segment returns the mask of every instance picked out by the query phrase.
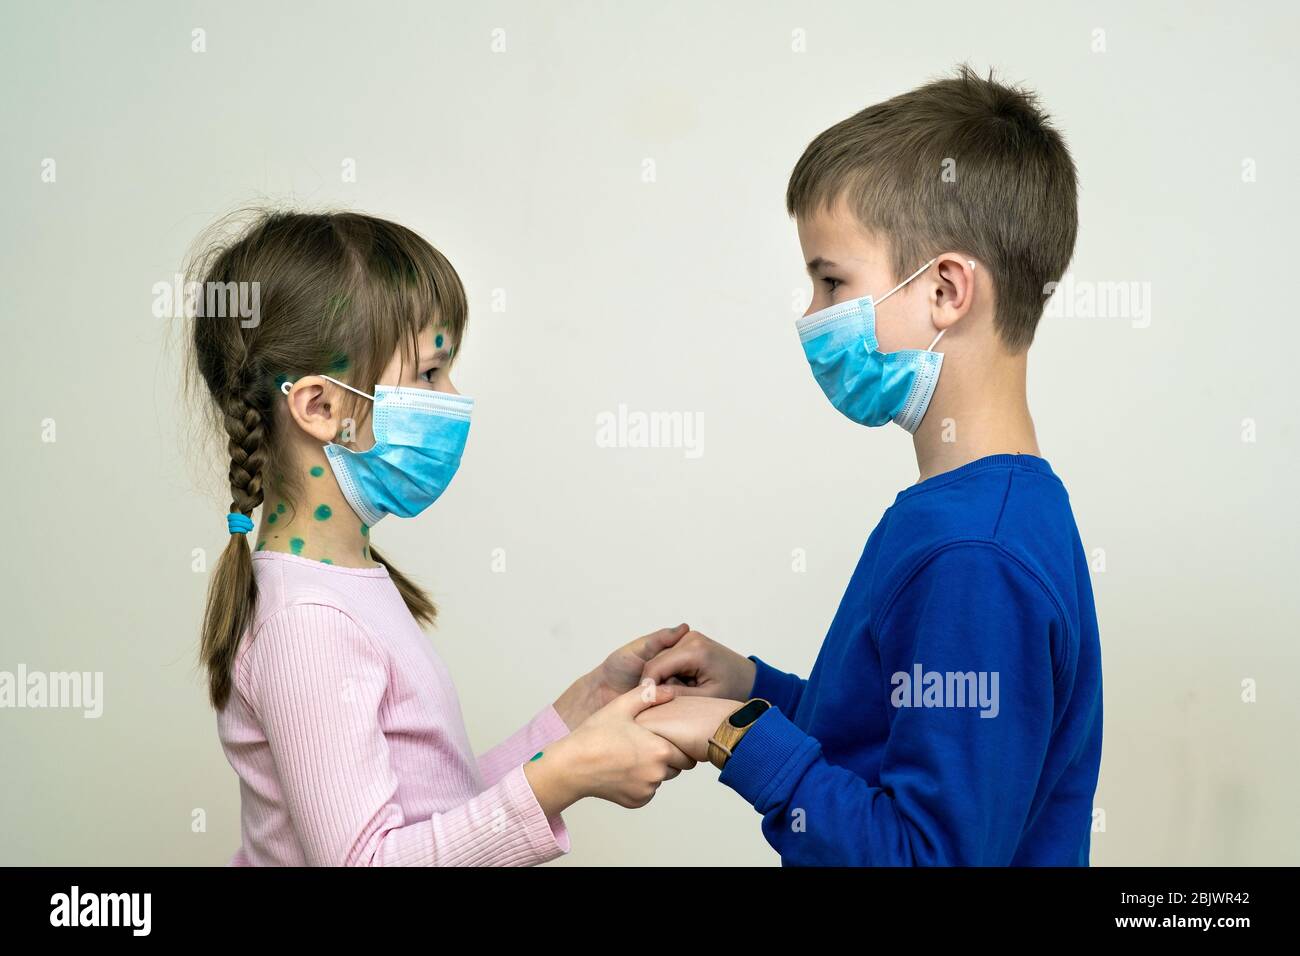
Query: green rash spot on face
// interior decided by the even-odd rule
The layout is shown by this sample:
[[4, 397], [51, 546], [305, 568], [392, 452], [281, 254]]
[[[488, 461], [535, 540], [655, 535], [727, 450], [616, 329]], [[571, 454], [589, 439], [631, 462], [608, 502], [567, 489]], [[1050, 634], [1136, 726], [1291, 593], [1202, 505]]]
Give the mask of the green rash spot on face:
[[324, 521], [329, 519], [332, 515], [332, 511], [328, 505], [322, 504], [316, 508], [314, 515], [315, 519], [319, 521]]
[[300, 556], [304, 546], [304, 540], [300, 538], [292, 538], [290, 541], [290, 546], [292, 554]]
[[267, 520], [268, 524], [272, 524], [276, 523], [278, 516], [276, 513], [272, 513], [267, 516]]
[[319, 466], [315, 466], [310, 469], [310, 473], [312, 477], [321, 477], [324, 472], [323, 468]]
[[540, 751], [532, 757], [529, 762], [533, 762], [539, 759], [544, 755], [544, 751]]
[[444, 341], [444, 336], [440, 333], [435, 336], [435, 348], [442, 348]]

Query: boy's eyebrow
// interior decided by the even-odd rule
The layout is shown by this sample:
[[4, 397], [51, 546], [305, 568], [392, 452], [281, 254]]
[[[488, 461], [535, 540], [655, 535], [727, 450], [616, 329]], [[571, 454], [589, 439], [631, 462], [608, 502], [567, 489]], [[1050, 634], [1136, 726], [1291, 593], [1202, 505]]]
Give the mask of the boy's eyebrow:
[[837, 264], [819, 256], [815, 258], [807, 263], [807, 268], [810, 273], [827, 268], [836, 268]]

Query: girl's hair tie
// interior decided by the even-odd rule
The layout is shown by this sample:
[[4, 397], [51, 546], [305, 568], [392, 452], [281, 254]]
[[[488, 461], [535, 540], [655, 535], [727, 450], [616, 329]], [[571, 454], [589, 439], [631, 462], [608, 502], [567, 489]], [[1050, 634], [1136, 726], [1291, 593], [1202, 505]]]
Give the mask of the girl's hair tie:
[[253, 522], [249, 516], [239, 513], [229, 513], [227, 516], [229, 530], [230, 534], [245, 534], [253, 529]]

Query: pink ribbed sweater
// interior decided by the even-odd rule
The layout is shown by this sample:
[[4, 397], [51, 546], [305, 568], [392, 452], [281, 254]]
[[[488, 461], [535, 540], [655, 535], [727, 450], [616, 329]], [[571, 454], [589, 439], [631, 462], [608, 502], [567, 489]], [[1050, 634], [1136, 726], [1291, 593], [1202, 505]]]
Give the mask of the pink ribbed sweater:
[[570, 850], [567, 830], [560, 816], [547, 820], [528, 783], [522, 767], [537, 751], [570, 731], [550, 705], [509, 738], [476, 759], [467, 735], [456, 690], [447, 669], [407, 609], [385, 568], [360, 569], [334, 566], [283, 553], [262, 551], [252, 555], [259, 594], [254, 624], [239, 646], [234, 665], [234, 693], [218, 717], [218, 730], [227, 758], [240, 778], [242, 843], [230, 865], [332, 865], [387, 866], [531, 865], [559, 857]]

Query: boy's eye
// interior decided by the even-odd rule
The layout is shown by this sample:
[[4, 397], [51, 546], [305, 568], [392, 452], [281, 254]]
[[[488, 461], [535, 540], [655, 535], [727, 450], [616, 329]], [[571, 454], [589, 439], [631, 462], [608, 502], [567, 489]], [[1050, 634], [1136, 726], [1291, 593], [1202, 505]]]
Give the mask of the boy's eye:
[[827, 286], [829, 292], [834, 292], [837, 287], [843, 283], [840, 280], [829, 277], [824, 277], [823, 281]]

